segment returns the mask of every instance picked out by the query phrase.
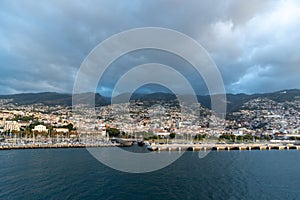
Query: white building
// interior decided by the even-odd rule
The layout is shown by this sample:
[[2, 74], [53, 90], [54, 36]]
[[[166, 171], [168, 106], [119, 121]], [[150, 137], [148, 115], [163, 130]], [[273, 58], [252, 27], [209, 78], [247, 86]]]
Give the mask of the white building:
[[59, 132], [62, 133], [68, 133], [69, 131], [69, 129], [67, 128], [54, 128], [54, 132], [55, 131], [59, 133]]
[[15, 130], [16, 131], [20, 131], [19, 124], [15, 121], [5, 121], [4, 130], [5, 131], [9, 131], [7, 130], [11, 131]]
[[106, 137], [106, 124], [101, 124], [100, 127], [100, 133], [102, 137]]
[[156, 136], [166, 137], [170, 135], [170, 132], [154, 132], [156, 133], [152, 133]]
[[42, 132], [46, 132], [49, 130], [45, 127], [47, 126], [42, 125], [38, 125], [34, 127], [35, 128], [31, 130], [33, 131]]

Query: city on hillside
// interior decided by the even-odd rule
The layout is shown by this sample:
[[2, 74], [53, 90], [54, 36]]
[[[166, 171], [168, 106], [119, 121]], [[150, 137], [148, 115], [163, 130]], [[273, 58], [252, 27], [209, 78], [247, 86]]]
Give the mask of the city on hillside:
[[81, 113], [81, 117], [75, 116], [72, 110], [72, 106], [55, 105], [51, 106], [39, 103], [27, 105], [18, 105], [12, 102], [12, 99], [0, 99], [0, 141], [1, 146], [23, 146], [35, 144], [40, 145], [53, 145], [57, 144], [70, 145], [98, 145], [113, 144], [117, 142], [116, 138], [139, 139], [150, 142], [170, 143], [179, 142], [191, 142], [195, 143], [208, 142], [212, 139], [222, 143], [266, 142], [280, 142], [295, 143], [300, 142], [300, 98], [296, 97], [291, 101], [277, 102], [266, 97], [257, 97], [245, 102], [241, 105], [239, 109], [233, 112], [228, 112], [224, 121], [215, 116], [212, 111], [200, 104], [190, 105], [184, 109], [185, 105], [178, 105], [175, 100], [147, 100], [143, 101], [133, 100], [128, 103], [122, 103], [96, 107], [95, 112], [90, 114], [87, 109], [85, 113]]

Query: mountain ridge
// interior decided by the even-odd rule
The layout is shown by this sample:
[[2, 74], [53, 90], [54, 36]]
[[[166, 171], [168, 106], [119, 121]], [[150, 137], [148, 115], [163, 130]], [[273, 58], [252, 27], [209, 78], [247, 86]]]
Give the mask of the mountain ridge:
[[[5, 95], [0, 95], [0, 99], [13, 99], [9, 102], [17, 105], [21, 105], [42, 104], [50, 106], [58, 105], [67, 106], [72, 106], [72, 94], [52, 92], [42, 92], [40, 93], [25, 93]], [[293, 101], [300, 98], [300, 89], [290, 89], [288, 90], [282, 90], [274, 92], [266, 93], [246, 94], [242, 93], [236, 94], [232, 94], [230, 93], [226, 94], [227, 102], [227, 110], [230, 112], [238, 110], [242, 105], [244, 103], [252, 99], [259, 98], [267, 98], [276, 102]], [[176, 95], [170, 93], [156, 92], [158, 93], [142, 94], [133, 94], [125, 93], [115, 97], [113, 102], [117, 102], [120, 103], [129, 99], [139, 101], [155, 101], [159, 100], [166, 101], [176, 100]], [[111, 104], [111, 98], [103, 96], [98, 93], [90, 93], [90, 95], [95, 95], [95, 106], [103, 106]], [[198, 102], [209, 109], [211, 105], [210, 97], [209, 95], [197, 95]], [[78, 99], [83, 98], [80, 100], [84, 102], [84, 95], [85, 94], [75, 94], [79, 95]]]

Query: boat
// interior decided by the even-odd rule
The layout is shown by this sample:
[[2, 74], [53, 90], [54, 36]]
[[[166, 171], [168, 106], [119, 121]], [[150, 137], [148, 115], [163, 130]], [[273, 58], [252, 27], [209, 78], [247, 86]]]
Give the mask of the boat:
[[144, 146], [144, 141], [142, 140], [138, 140], [137, 142], [138, 146]]
[[120, 139], [122, 138], [116, 140], [118, 141], [116, 142], [120, 143], [120, 146], [124, 147], [128, 147], [133, 145], [133, 141], [128, 139]]
[[122, 141], [121, 144], [122, 147], [128, 147], [133, 145], [133, 142], [131, 141]]
[[144, 143], [146, 146], [150, 146], [151, 144], [150, 145], [149, 141], [144, 141]]
[[137, 141], [138, 146], [144, 146], [144, 140], [142, 135], [140, 135], [139, 139]]
[[148, 148], [147, 149], [150, 151], [155, 151], [159, 149], [157, 148], [159, 147], [150, 145], [146, 147]]

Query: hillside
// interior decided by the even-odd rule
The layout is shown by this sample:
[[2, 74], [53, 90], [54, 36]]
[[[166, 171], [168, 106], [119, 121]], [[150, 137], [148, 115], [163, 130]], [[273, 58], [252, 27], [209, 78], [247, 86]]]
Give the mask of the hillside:
[[[64, 94], [52, 92], [45, 92], [41, 93], [27, 93], [8, 95], [0, 95], [0, 99], [12, 99], [11, 103], [18, 105], [42, 104], [50, 106], [58, 105], [67, 106], [71, 106], [72, 104], [72, 95], [70, 94]], [[98, 107], [99, 106], [107, 105], [108, 101], [108, 99], [96, 93], [95, 98], [95, 103]], [[81, 94], [81, 100], [79, 96], [80, 101], [84, 101], [84, 94]]]
[[[72, 106], [72, 94], [63, 94], [52, 92], [44, 92], [42, 93], [28, 93], [9, 95], [0, 95], [0, 99], [12, 99], [11, 103], [18, 105], [29, 105], [38, 103], [51, 106], [55, 105]], [[244, 103], [252, 99], [259, 98], [267, 98], [272, 100], [276, 102], [295, 101], [300, 99], [300, 89], [293, 89], [291, 90], [284, 90], [271, 93], [254, 94], [250, 95], [244, 94], [227, 94], [227, 111], [230, 112], [238, 110]], [[131, 100], [144, 101], [172, 101], [176, 100], [176, 96], [174, 94], [166, 93], [154, 93], [150, 94], [135, 94], [131, 96], [130, 94], [123, 94], [116, 97], [114, 102], [123, 102], [130, 98]], [[95, 95], [95, 102], [96, 106], [101, 106], [110, 104], [110, 98], [102, 96], [99, 94], [95, 94], [91, 93], [88, 95]], [[210, 108], [211, 104], [210, 97], [209, 95], [198, 95], [197, 97], [199, 102], [205, 107]], [[80, 102], [85, 102], [85, 94], [80, 94], [79, 98]]]

